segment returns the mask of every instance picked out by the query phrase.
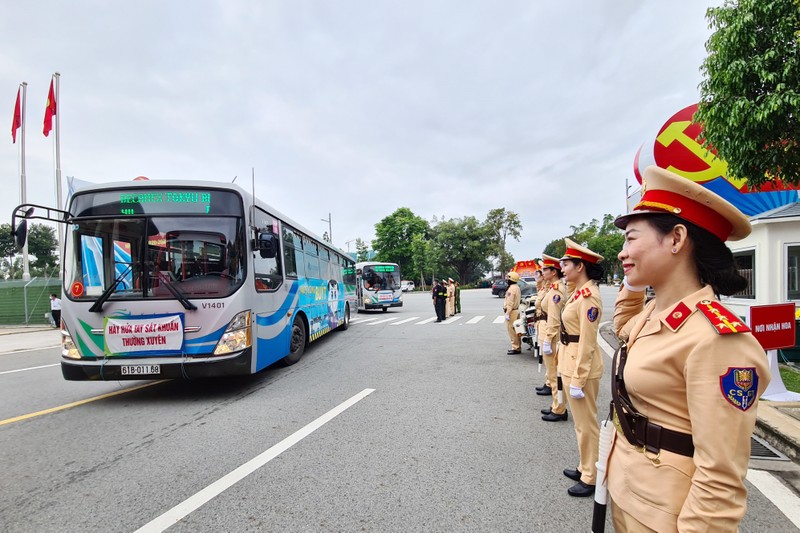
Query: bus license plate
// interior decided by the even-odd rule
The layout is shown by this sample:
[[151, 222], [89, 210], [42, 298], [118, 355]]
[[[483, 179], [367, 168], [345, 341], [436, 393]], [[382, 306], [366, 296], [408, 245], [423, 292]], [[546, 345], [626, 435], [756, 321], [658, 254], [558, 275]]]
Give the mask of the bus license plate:
[[160, 374], [160, 365], [125, 365], [121, 367], [121, 375], [147, 375]]

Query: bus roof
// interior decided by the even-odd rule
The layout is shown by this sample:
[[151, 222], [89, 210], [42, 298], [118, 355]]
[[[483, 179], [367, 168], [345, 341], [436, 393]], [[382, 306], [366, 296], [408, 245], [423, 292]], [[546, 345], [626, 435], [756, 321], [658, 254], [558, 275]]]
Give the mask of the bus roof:
[[[74, 191], [73, 195], [113, 189], [158, 188], [170, 187], [181, 188], [194, 188], [198, 187], [213, 188], [233, 191], [241, 195], [247, 205], [253, 203], [253, 195], [235, 183], [198, 180], [158, 179], [147, 179], [145, 180], [119, 181], [104, 183], [90, 183], [82, 180], [79, 187]], [[256, 198], [255, 205], [301, 232], [321, 243], [325, 246], [351, 261], [353, 260], [348, 253], [326, 241], [316, 234], [268, 204]], [[246, 213], [246, 218], [250, 219], [250, 213]]]

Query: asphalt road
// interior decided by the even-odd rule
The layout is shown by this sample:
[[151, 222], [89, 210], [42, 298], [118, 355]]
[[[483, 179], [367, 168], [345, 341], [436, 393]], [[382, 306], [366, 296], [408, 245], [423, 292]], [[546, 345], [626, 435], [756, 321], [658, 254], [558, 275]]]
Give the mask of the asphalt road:
[[[573, 422], [541, 422], [539, 412], [550, 400], [535, 395], [533, 389], [544, 382], [530, 351], [511, 357], [503, 323], [494, 323], [501, 314], [501, 301], [486, 290], [462, 291], [463, 312], [455, 322], [419, 324], [434, 315], [429, 296], [423, 293], [407, 295], [403, 309], [360, 314], [347, 332], [333, 332], [310, 346], [301, 362], [289, 368], [274, 367], [247, 378], [198, 381], [78, 383], [61, 379], [56, 348], [0, 355], [0, 529], [7, 532], [132, 532], [149, 524], [147, 531], [164, 531], [163, 519], [171, 532], [274, 531], [589, 531], [593, 501], [569, 497], [565, 490], [573, 483], [561, 474], [562, 469], [576, 466], [577, 456]], [[798, 530], [765, 495], [751, 486], [743, 532], [785, 532]], [[604, 287], [604, 320], [610, 320], [614, 288]], [[52, 412], [36, 412], [108, 394], [112, 395]], [[599, 404], [608, 405], [608, 364]]]

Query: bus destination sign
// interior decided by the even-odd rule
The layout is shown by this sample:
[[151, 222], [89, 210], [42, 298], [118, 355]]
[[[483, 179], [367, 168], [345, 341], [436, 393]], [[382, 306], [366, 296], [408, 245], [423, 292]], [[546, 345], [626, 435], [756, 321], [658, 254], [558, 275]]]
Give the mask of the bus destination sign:
[[211, 193], [196, 191], [184, 190], [182, 191], [161, 191], [139, 192], [127, 192], [119, 194], [120, 214], [127, 215], [135, 215], [137, 211], [132, 204], [142, 206], [148, 204], [152, 205], [165, 206], [167, 211], [180, 207], [182, 212], [209, 213], [211, 206]]

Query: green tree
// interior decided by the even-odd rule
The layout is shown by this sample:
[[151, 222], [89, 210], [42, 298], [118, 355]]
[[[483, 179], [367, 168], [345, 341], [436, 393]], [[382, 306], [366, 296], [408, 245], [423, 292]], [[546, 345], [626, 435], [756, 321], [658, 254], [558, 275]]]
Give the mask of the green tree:
[[430, 228], [428, 222], [422, 218], [415, 215], [409, 208], [401, 207], [375, 225], [376, 238], [372, 243], [378, 261], [394, 262], [399, 265], [405, 279], [416, 279], [419, 275], [413, 264], [413, 256], [412, 245], [414, 234], [428, 235]]
[[14, 241], [14, 238], [11, 232], [11, 224], [4, 223], [6, 224], [0, 224], [0, 257], [7, 258], [7, 260], [3, 262], [3, 271], [8, 273], [8, 277], [13, 278], [14, 271], [13, 266], [14, 257], [17, 252]]
[[361, 238], [357, 238], [355, 242], [356, 250], [356, 261], [360, 262], [367, 261], [369, 256], [368, 253], [368, 249], [367, 245]]
[[562, 258], [566, 250], [565, 244], [563, 238], [559, 239], [556, 239], [547, 244], [544, 249], [542, 253], [552, 256], [550, 257]]
[[412, 237], [412, 261], [414, 269], [419, 273], [420, 288], [425, 291], [425, 280], [428, 275], [433, 276], [432, 267], [434, 263], [432, 255], [432, 246], [430, 241], [426, 239], [422, 234], [417, 234]]
[[492, 247], [489, 253], [498, 259], [498, 267], [501, 272], [506, 272], [515, 265], [513, 259], [506, 251], [506, 244], [509, 237], [513, 238], [518, 241], [521, 235], [522, 227], [518, 214], [512, 211], [508, 211], [504, 208], [497, 208], [489, 211], [483, 225], [487, 228]]
[[[571, 226], [572, 233], [568, 237], [577, 243], [586, 246], [605, 258], [598, 264], [603, 267], [605, 274], [612, 279], [615, 274], [620, 278], [622, 274], [621, 267], [617, 257], [624, 243], [624, 234], [614, 225], [615, 215], [606, 214], [601, 222], [595, 219], [588, 223], [583, 223], [577, 226]], [[558, 258], [563, 257], [566, 250], [563, 238], [551, 241], [544, 249], [544, 253]]]
[[39, 270], [38, 274], [45, 273], [51, 273], [57, 269], [59, 263], [56, 254], [57, 245], [56, 232], [54, 228], [43, 224], [33, 224], [29, 227], [28, 234], [28, 252], [36, 259], [31, 263], [31, 267]]
[[491, 267], [488, 258], [492, 252], [489, 229], [474, 217], [468, 216], [461, 219], [452, 219], [440, 222], [434, 229], [435, 237], [435, 245], [440, 255], [441, 276], [452, 276], [463, 284], [473, 282], [481, 278], [483, 273]]
[[743, 178], [753, 187], [776, 178], [795, 184], [800, 183], [800, 81], [800, 0], [726, 0], [722, 6], [708, 9], [707, 18], [714, 32], [706, 44], [708, 55], [701, 68], [705, 78], [700, 85], [701, 99], [694, 120], [703, 125], [706, 147], [713, 147], [728, 164], [728, 176]]

